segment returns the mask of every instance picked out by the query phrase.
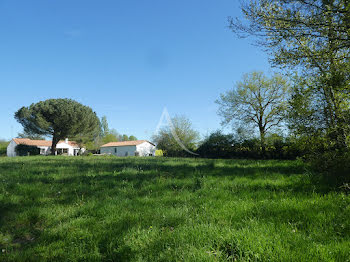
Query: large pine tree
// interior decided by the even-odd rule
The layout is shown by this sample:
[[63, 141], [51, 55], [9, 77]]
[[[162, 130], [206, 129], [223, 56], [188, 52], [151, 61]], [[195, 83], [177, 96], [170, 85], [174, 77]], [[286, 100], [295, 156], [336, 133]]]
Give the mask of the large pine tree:
[[89, 107], [81, 104], [71, 99], [49, 99], [47, 100], [32, 104], [28, 107], [22, 107], [15, 113], [15, 117], [18, 122], [22, 124], [25, 132], [47, 136], [52, 136], [52, 143], [51, 154], [54, 155], [56, 151], [56, 144], [62, 139], [79, 135], [90, 136], [92, 137], [98, 134], [99, 130], [99, 120], [95, 112]]

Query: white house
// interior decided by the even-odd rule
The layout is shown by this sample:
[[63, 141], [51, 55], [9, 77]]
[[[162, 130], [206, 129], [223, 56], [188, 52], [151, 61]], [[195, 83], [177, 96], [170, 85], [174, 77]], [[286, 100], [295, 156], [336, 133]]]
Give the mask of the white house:
[[[12, 157], [16, 156], [16, 146], [21, 144], [22, 145], [35, 146], [40, 149], [40, 154], [43, 155], [49, 155], [51, 152], [52, 141], [46, 140], [33, 140], [26, 138], [13, 138], [9, 144], [7, 148], [7, 156]], [[59, 141], [56, 147], [56, 154], [74, 155], [78, 155], [78, 151], [83, 152], [86, 150], [84, 148], [80, 148], [80, 146], [74, 141], [68, 141], [68, 139], [63, 140]]]
[[111, 142], [101, 146], [100, 153], [103, 154], [111, 154], [117, 156], [154, 156], [155, 154], [156, 146], [152, 143], [146, 140], [137, 140], [135, 141]]

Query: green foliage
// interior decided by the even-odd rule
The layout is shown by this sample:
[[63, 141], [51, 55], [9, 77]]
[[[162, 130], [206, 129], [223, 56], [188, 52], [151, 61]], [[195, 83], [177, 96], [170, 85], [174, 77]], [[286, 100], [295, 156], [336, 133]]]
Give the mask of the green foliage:
[[216, 102], [219, 106], [219, 114], [223, 119], [223, 124], [244, 125], [252, 126], [258, 130], [260, 135], [260, 141], [263, 155], [265, 152], [266, 144], [265, 137], [267, 132], [273, 128], [278, 127], [285, 118], [285, 114], [287, 106], [287, 102], [289, 87], [285, 78], [280, 75], [276, 74], [270, 79], [265, 76], [262, 72], [253, 72], [249, 74], [245, 74], [242, 81], [237, 83], [234, 89], [230, 90], [225, 93], [220, 95], [220, 97]]
[[[350, 168], [350, 152], [342, 153], [344, 152], [331, 151], [327, 150], [318, 154], [319, 155], [313, 154], [307, 155], [310, 162], [314, 171], [313, 175], [315, 180], [323, 183], [325, 182], [336, 189], [340, 189], [346, 187], [349, 193], [350, 191], [350, 176], [349, 172]], [[323, 175], [320, 180], [319, 176], [317, 172], [321, 172]]]
[[127, 140], [132, 141], [138, 140], [137, 137], [136, 137], [133, 135], [129, 136], [129, 139]]
[[38, 155], [40, 154], [40, 149], [38, 147], [34, 146], [26, 145], [22, 144], [18, 144], [15, 149], [17, 156], [21, 156]]
[[118, 140], [117, 136], [114, 134], [106, 134], [102, 139], [103, 144], [105, 144], [111, 142], [117, 142]]
[[[348, 0], [330, 1], [307, 1], [299, 0], [293, 1], [266, 0], [250, 1], [241, 7], [248, 22], [245, 24], [231, 18], [230, 24], [232, 29], [240, 35], [252, 35], [258, 38], [258, 42], [270, 53], [272, 64], [298, 72], [294, 74], [294, 86], [290, 112], [290, 126], [295, 135], [317, 143], [312, 145], [307, 158], [317, 165], [324, 163], [324, 170], [334, 167], [333, 176], [337, 175], [339, 169], [325, 161], [319, 163], [316, 159], [337, 156], [330, 161], [346, 158], [349, 151], [350, 144], [348, 139], [350, 135], [350, 94], [349, 90], [350, 82], [349, 71], [350, 67], [349, 58], [350, 46], [348, 41], [349, 37], [350, 13]], [[350, 174], [350, 168], [344, 172]], [[330, 173], [325, 170], [324, 174]], [[320, 156], [321, 151], [324, 155]]]
[[156, 150], [155, 152], [155, 156], [156, 156], [160, 157], [164, 155], [162, 150]]
[[[200, 145], [197, 151], [200, 157], [211, 158], [244, 158], [261, 159], [261, 145], [259, 139], [255, 138], [237, 140], [236, 136], [232, 134], [224, 134], [220, 131], [216, 131], [208, 136]], [[306, 150], [299, 143], [299, 141], [290, 137], [285, 138], [277, 134], [270, 134], [266, 136], [266, 145], [264, 158], [271, 159], [295, 159], [304, 156]]]
[[[259, 0], [255, 1], [246, 1], [242, 5], [242, 12], [246, 18], [244, 23], [241, 19], [230, 18], [230, 25], [231, 29], [240, 36], [254, 36], [258, 44], [263, 46], [267, 52], [271, 55], [271, 60], [274, 65], [296, 69], [300, 69], [309, 76], [314, 73], [317, 73], [324, 76], [329, 73], [328, 78], [332, 81], [343, 81], [344, 74], [348, 67], [348, 60], [349, 44], [347, 40], [349, 36], [349, 5], [347, 0], [331, 1], [309, 1], [299, 0], [291, 1], [269, 0]], [[335, 67], [339, 68], [338, 72], [333, 71]]]
[[89, 157], [93, 156], [93, 153], [88, 151], [86, 151], [81, 155]]
[[45, 137], [41, 135], [40, 135], [30, 132], [27, 131], [27, 132], [18, 133], [17, 137], [20, 138], [26, 138], [34, 140], [45, 140]]
[[227, 135], [224, 134], [220, 131], [216, 131], [208, 136], [200, 145], [197, 151], [197, 152], [201, 157], [214, 158], [232, 158], [233, 156], [233, 151], [234, 153], [233, 147], [235, 142], [233, 136], [229, 134]]
[[56, 145], [59, 140], [69, 137], [81, 136], [86, 137], [94, 137], [98, 135], [99, 129], [99, 120], [95, 112], [93, 112], [91, 108], [83, 105], [71, 99], [49, 99], [31, 105], [28, 107], [23, 107], [16, 112], [15, 115], [16, 120], [24, 126], [24, 132], [28, 133], [32, 133], [40, 135], [47, 135], [52, 136], [53, 143], [52, 148], [52, 154], [55, 154]]
[[0, 140], [0, 157], [8, 155], [7, 154], [7, 147], [10, 142], [6, 141]]
[[350, 196], [341, 192], [330, 192], [313, 184], [304, 172], [304, 165], [297, 161], [263, 161], [156, 158], [64, 157], [48, 157], [0, 158], [0, 201], [1, 205], [0, 228], [0, 261], [318, 261], [347, 261], [350, 256]]
[[110, 142], [127, 141], [132, 140], [136, 140], [138, 139], [134, 136], [121, 135], [114, 129], [109, 128], [109, 126], [106, 115], [105, 117], [104, 115], [100, 120], [99, 131], [100, 129], [99, 135], [93, 138], [94, 139], [89, 138], [81, 141], [79, 138], [76, 140], [82, 142], [82, 143], [89, 152], [98, 153], [101, 146]]
[[108, 124], [107, 117], [105, 116], [103, 116], [100, 121], [100, 128], [101, 132], [100, 133], [100, 137], [104, 137], [106, 135], [110, 133], [109, 125]]
[[155, 135], [152, 139], [156, 144], [158, 149], [162, 150], [164, 155], [169, 156], [191, 156], [186, 150], [192, 151], [192, 152], [196, 150], [199, 138], [199, 133], [193, 129], [192, 124], [189, 119], [184, 116], [176, 116], [171, 119], [171, 124], [159, 130], [158, 134]]

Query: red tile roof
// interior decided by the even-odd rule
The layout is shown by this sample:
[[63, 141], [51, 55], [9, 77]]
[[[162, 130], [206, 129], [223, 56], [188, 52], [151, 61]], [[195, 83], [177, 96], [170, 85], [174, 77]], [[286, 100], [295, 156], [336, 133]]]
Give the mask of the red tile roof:
[[[13, 139], [16, 144], [22, 144], [32, 146], [38, 146], [51, 147], [52, 145], [52, 141], [48, 140], [34, 140], [26, 138], [15, 138]], [[73, 147], [79, 147], [79, 145], [74, 141], [68, 141], [68, 144]], [[66, 142], [63, 140], [60, 140], [57, 144]]]
[[136, 145], [134, 146], [141, 144], [145, 142], [147, 142], [153, 145], [154, 145], [154, 144], [146, 140], [137, 140], [133, 141], [129, 141], [115, 142], [110, 142], [101, 146], [102, 147], [110, 147], [127, 146], [132, 146]]

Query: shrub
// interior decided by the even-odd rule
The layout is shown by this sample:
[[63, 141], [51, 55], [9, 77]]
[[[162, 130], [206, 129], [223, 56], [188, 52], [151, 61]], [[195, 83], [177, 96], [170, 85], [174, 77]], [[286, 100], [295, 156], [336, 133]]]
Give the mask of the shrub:
[[17, 155], [20, 156], [37, 155], [41, 154], [40, 153], [40, 149], [38, 147], [34, 146], [19, 144], [21, 145], [17, 145], [15, 149]]
[[84, 151], [86, 152], [82, 153], [82, 156], [93, 156], [93, 153], [88, 151]]
[[7, 154], [7, 147], [9, 143], [10, 142], [4, 141], [0, 141], [0, 157], [2, 156], [6, 156]]
[[157, 157], [162, 156], [163, 156], [163, 151], [161, 150], [156, 150], [155, 152], [155, 156], [159, 156]]
[[350, 183], [350, 152], [332, 151], [328, 151], [317, 154], [313, 154], [307, 155], [306, 159], [310, 162], [313, 173], [313, 178], [329, 186], [338, 188]]
[[261, 144], [258, 138], [247, 139], [236, 141], [233, 134], [224, 134], [220, 131], [216, 131], [208, 136], [199, 147], [197, 151], [200, 157], [209, 158], [243, 158], [258, 159], [262, 158], [275, 159], [295, 159], [303, 155], [304, 153], [302, 149], [295, 139], [289, 138], [285, 138], [277, 134], [273, 134], [267, 137], [267, 143], [264, 156], [262, 155]]

